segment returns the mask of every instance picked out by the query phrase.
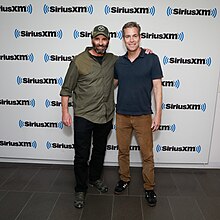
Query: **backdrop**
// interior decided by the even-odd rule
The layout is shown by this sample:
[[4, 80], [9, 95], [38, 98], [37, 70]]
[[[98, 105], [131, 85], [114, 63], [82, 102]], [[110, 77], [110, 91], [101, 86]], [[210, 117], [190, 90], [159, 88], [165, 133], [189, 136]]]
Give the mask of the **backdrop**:
[[[163, 114], [162, 123], [158, 132], [154, 133], [154, 154], [156, 163], [207, 163], [210, 149], [219, 75], [220, 25], [219, 14], [220, 2], [216, 0], [208, 1], [203, 0], [197, 1], [183, 0], [145, 1], [141, 0], [131, 1], [107, 1], [103, 0], [79, 1], [66, 0], [61, 2], [57, 0], [38, 1], [30, 0], [17, 1], [13, 0], [4, 1], [0, 0], [0, 69], [1, 73], [0, 90], [1, 127], [0, 138], [0, 158], [5, 159], [11, 159], [16, 161], [72, 163], [74, 155], [74, 148], [72, 128], [65, 127], [61, 121], [61, 105], [59, 93], [69, 64], [73, 56], [79, 53], [91, 44], [91, 31], [95, 25], [104, 24], [110, 29], [111, 37], [109, 51], [121, 56], [126, 51], [123, 44], [121, 28], [127, 21], [137, 21], [141, 26], [141, 47], [150, 48], [159, 56], [164, 75], [163, 82]], [[108, 142], [105, 164], [117, 165], [117, 156], [118, 152], [114, 126]], [[131, 165], [141, 165], [139, 148], [134, 137], [131, 144]], [[71, 113], [73, 113], [70, 102]], [[117, 88], [114, 94], [117, 95]]]

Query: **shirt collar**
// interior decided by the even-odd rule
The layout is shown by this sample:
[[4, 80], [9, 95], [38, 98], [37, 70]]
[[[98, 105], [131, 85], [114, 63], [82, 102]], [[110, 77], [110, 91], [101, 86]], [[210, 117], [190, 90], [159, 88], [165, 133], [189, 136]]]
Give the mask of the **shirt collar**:
[[[145, 54], [145, 50], [141, 47], [141, 49], [140, 53], [138, 57], [139, 57], [143, 58]], [[123, 57], [128, 59], [128, 52], [125, 52], [127, 53], [123, 55]]]

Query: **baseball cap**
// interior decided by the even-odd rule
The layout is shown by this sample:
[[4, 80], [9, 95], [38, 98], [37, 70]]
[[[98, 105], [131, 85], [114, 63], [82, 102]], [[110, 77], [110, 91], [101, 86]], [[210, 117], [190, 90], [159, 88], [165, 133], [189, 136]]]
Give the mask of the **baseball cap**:
[[102, 25], [99, 25], [95, 27], [94, 28], [92, 32], [92, 38], [93, 38], [99, 35], [103, 35], [108, 38], [110, 38], [108, 28]]

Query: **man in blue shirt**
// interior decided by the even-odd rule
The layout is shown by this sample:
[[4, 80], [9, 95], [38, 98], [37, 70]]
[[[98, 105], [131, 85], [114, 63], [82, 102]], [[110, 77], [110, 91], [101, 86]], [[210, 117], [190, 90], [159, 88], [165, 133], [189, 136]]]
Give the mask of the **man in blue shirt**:
[[[119, 194], [125, 190], [128, 186], [131, 178], [129, 169], [130, 145], [133, 129], [135, 132], [137, 140], [140, 147], [143, 165], [142, 173], [144, 182], [145, 198], [150, 206], [155, 206], [157, 201], [154, 189], [155, 184], [154, 179], [154, 170], [153, 143], [152, 132], [158, 130], [161, 120], [162, 108], [161, 110], [162, 98], [162, 86], [161, 79], [163, 76], [159, 60], [156, 54], [146, 54], [144, 50], [140, 46], [140, 42], [141, 38], [140, 33], [141, 27], [135, 22], [128, 22], [123, 27], [123, 40], [127, 49], [127, 53], [116, 61], [115, 68], [115, 85], [118, 85], [118, 90], [116, 112], [116, 132], [119, 149], [119, 156], [118, 154], [120, 179], [115, 188], [115, 193]], [[153, 89], [156, 110], [154, 116], [152, 117], [153, 112], [151, 108], [151, 92]]]

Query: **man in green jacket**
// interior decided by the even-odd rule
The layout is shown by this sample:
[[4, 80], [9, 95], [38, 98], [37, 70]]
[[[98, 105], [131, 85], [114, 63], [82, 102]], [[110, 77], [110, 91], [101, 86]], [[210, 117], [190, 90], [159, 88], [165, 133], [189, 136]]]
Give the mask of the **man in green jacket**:
[[[88, 181], [93, 186], [103, 193], [108, 191], [108, 187], [103, 182], [100, 178], [102, 172], [108, 136], [112, 128], [112, 121], [114, 114], [114, 69], [114, 65], [117, 59], [117, 56], [106, 52], [109, 43], [110, 37], [108, 29], [102, 25], [98, 25], [93, 30], [91, 36], [92, 47], [87, 47], [85, 51], [74, 57], [69, 66], [62, 88], [60, 92], [62, 104], [62, 120], [65, 126], [72, 126], [72, 117], [68, 110], [68, 104], [70, 96], [73, 100], [74, 118], [74, 146], [75, 150], [74, 169], [76, 182], [75, 191], [75, 199], [74, 204], [76, 208], [82, 208], [84, 207]], [[93, 140], [93, 147], [90, 161], [91, 140]]]

